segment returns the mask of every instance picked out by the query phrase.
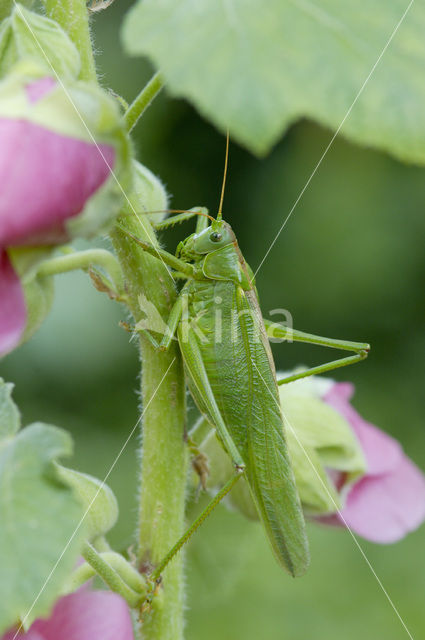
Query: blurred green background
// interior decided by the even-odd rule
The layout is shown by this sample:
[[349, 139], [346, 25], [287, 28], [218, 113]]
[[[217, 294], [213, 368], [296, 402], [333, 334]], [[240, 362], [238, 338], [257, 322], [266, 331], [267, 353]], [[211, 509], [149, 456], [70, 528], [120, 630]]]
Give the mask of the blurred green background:
[[[355, 405], [365, 417], [401, 440], [409, 456], [425, 469], [425, 442], [423, 417], [425, 334], [423, 330], [425, 268], [424, 237], [425, 169], [402, 165], [386, 155], [353, 146], [339, 135], [259, 272], [257, 277], [263, 311], [281, 307], [291, 310], [296, 328], [324, 335], [372, 343], [371, 357], [360, 365], [335, 373], [335, 378], [356, 383]], [[259, 527], [222, 507], [211, 517], [187, 548], [187, 639], [192, 640], [277, 639], [354, 640], [398, 639], [408, 636], [352, 538], [345, 532], [309, 526], [312, 562], [307, 576], [293, 581], [276, 566]], [[1, 362], [1, 375], [16, 384], [15, 395], [26, 422], [39, 419], [71, 430], [75, 440], [74, 466], [103, 478], [137, 419], [138, 357], [128, 335], [117, 326], [123, 311], [92, 288], [84, 274], [58, 277], [54, 310], [33, 340]], [[309, 122], [300, 122], [290, 130], [267, 158], [259, 160], [232, 143], [224, 213], [234, 228], [247, 261], [255, 271], [333, 134]], [[142, 162], [162, 178], [178, 209], [204, 204], [214, 211], [218, 204], [225, 148], [224, 138], [185, 103], [162, 95], [149, 110], [133, 136]], [[425, 527], [393, 546], [376, 546], [360, 540], [360, 545], [415, 639], [423, 636]], [[125, 58], [118, 40], [118, 28], [127, 3], [122, 0], [96, 17], [95, 38], [104, 85], [131, 100], [153, 71], [145, 61]], [[133, 437], [108, 480], [120, 500], [121, 517], [109, 539], [121, 550], [131, 545], [136, 509], [137, 435]], [[287, 345], [273, 347], [278, 368], [323, 362], [330, 354], [314, 347]], [[192, 229], [190, 224], [163, 235], [163, 242], [170, 250]]]

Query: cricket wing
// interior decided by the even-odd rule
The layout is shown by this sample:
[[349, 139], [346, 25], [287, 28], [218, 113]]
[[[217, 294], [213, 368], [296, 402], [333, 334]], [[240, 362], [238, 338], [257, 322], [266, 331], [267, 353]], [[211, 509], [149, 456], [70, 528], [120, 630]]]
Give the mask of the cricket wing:
[[[303, 575], [309, 563], [309, 554], [303, 514], [296, 486], [284, 433], [284, 428], [271, 353], [256, 300], [251, 300], [250, 295], [240, 289], [238, 307], [242, 309], [249, 306], [253, 314], [240, 314], [240, 327], [250, 354], [247, 364], [250, 368], [251, 386], [250, 410], [247, 419], [247, 433], [246, 446], [241, 452], [246, 464], [246, 475], [254, 501], [277, 559], [282, 566], [294, 576]], [[257, 341], [252, 339], [253, 330], [259, 332]]]

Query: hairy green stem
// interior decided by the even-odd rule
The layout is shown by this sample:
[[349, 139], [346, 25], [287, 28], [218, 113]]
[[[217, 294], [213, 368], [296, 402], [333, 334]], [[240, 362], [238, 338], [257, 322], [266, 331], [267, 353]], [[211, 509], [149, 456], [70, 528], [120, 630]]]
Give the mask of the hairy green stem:
[[40, 263], [37, 270], [37, 275], [41, 277], [54, 275], [80, 269], [86, 270], [95, 265], [102, 267], [110, 278], [117, 294], [122, 294], [124, 289], [122, 271], [119, 263], [113, 254], [104, 249], [89, 249], [84, 251], [72, 251], [63, 255], [48, 259]]
[[76, 46], [80, 54], [81, 62], [80, 79], [90, 81], [97, 82], [93, 51], [90, 36], [88, 12], [85, 0], [44, 0], [47, 16], [58, 22], [67, 33]]
[[104, 249], [89, 249], [82, 251], [72, 251], [62, 255], [43, 261], [40, 265], [37, 271], [38, 275], [44, 276], [53, 275], [78, 269], [86, 269], [95, 264], [104, 267], [114, 280], [122, 283], [122, 274], [120, 266], [113, 254]]
[[130, 131], [137, 123], [139, 119], [150, 104], [163, 87], [163, 80], [161, 74], [157, 72], [135, 98], [128, 108], [124, 115], [127, 130]]
[[[168, 552], [183, 533], [186, 484], [188, 465], [188, 454], [185, 442], [185, 424], [186, 414], [184, 378], [181, 357], [177, 346], [173, 343], [167, 352], [158, 352], [146, 338], [140, 337], [140, 346], [142, 369], [142, 449], [140, 453], [141, 473], [138, 526], [138, 547], [137, 554], [140, 570], [149, 574]], [[168, 270], [159, 259], [149, 255], [122, 231], [123, 227], [142, 240], [157, 244], [156, 238], [148, 221], [126, 213], [120, 221], [121, 227], [114, 230], [111, 236], [127, 282], [129, 305], [136, 323], [144, 317], [137, 299], [142, 293], [156, 308], [165, 321], [176, 298], [175, 286]], [[165, 570], [159, 592], [153, 599], [151, 610], [143, 615], [142, 631], [144, 640], [181, 640], [183, 636], [183, 609], [184, 605], [183, 558], [180, 553]]]

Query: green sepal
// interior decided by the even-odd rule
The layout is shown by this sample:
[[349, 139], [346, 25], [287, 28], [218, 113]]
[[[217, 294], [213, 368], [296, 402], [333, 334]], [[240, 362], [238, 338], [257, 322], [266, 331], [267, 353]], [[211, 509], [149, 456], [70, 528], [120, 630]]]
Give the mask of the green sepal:
[[4, 77], [18, 61], [29, 59], [41, 66], [44, 70], [46, 75], [57, 75], [65, 80], [77, 79], [80, 71], [81, 64], [79, 54], [75, 46], [63, 29], [54, 21], [46, 17], [28, 10], [20, 4], [16, 4], [10, 16], [2, 22], [0, 29], [0, 77]]
[[[14, 5], [14, 0], [1, 0], [0, 5], [0, 23], [9, 16], [13, 9]], [[33, 0], [23, 0], [20, 4], [25, 7], [29, 8], [33, 5]], [[0, 62], [1, 65], [1, 59]]]
[[41, 277], [37, 275], [37, 271], [38, 265], [52, 253], [52, 247], [18, 247], [8, 250], [8, 254], [12, 262], [14, 268], [20, 278], [24, 293], [27, 312], [27, 320], [25, 330], [21, 338], [20, 345], [30, 339], [39, 328], [50, 311], [53, 303], [54, 295], [54, 278], [49, 276]]
[[115, 495], [109, 487], [93, 476], [64, 467], [59, 464], [55, 464], [58, 476], [63, 482], [72, 488], [84, 508], [87, 539], [91, 541], [107, 533], [116, 523], [118, 516], [118, 504]]
[[45, 67], [29, 59], [16, 63], [0, 84], [0, 117], [14, 119], [24, 119], [59, 134], [92, 143], [102, 143], [115, 145], [117, 134], [125, 139], [121, 115], [118, 102], [109, 94], [98, 86], [82, 81], [77, 81], [58, 83], [36, 102], [29, 102], [26, 88], [31, 83], [52, 74], [46, 73]]

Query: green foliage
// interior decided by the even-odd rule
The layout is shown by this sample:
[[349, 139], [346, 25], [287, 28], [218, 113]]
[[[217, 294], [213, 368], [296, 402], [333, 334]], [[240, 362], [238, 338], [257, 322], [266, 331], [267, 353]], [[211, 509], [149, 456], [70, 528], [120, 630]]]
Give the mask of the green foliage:
[[60, 481], [52, 464], [54, 458], [71, 455], [72, 443], [70, 436], [60, 429], [41, 423], [34, 423], [18, 433], [19, 414], [10, 396], [11, 386], [2, 382], [0, 388], [0, 523], [0, 564], [1, 568], [0, 591], [0, 633], [22, 620], [26, 627], [35, 617], [48, 613], [57, 596], [59, 590], [76, 561], [85, 531], [84, 527], [77, 528], [83, 513], [82, 506], [71, 489]]
[[[231, 3], [213, 2], [209, 0], [183, 0], [177, 3], [172, 0], [140, 0], [126, 16], [123, 33], [124, 45], [131, 55], [147, 55], [161, 69], [171, 94], [187, 98], [208, 118], [222, 130], [229, 128], [231, 136], [258, 154], [266, 153], [287, 127], [300, 117], [310, 117], [334, 129], [338, 128], [369, 75], [407, 7], [406, 0], [367, 0], [359, 11], [357, 4], [326, 0], [317, 5], [304, 0], [271, 0], [265, 4], [262, 0], [235, 0]], [[425, 7], [416, 3], [410, 10], [343, 126], [342, 132], [357, 142], [386, 150], [403, 159], [421, 163], [425, 161], [425, 126], [423, 68], [425, 60], [425, 42], [423, 37]]]
[[87, 512], [85, 519], [86, 534], [88, 540], [93, 540], [107, 533], [116, 523], [118, 516], [118, 505], [115, 496], [110, 488], [104, 483], [90, 475], [66, 468], [61, 465], [56, 465], [56, 469], [59, 477], [68, 485], [74, 489], [84, 508], [85, 513]]
[[72, 439], [64, 430], [37, 421], [20, 431], [20, 414], [11, 397], [13, 385], [0, 379], [0, 523], [0, 565], [2, 569], [0, 581], [0, 633], [21, 621], [26, 628], [34, 618], [48, 614], [51, 607], [68, 577], [80, 553], [83, 542], [104, 535], [116, 522], [118, 515], [117, 501], [110, 488], [93, 477], [64, 467], [55, 462], [57, 458], [72, 455]]
[[[80, 57], [74, 44], [60, 26], [52, 20], [28, 10], [20, 4], [16, 4], [10, 17], [2, 22], [0, 30], [0, 41], [1, 77], [5, 76], [17, 61], [28, 58], [35, 61], [43, 67], [48, 75], [52, 75], [52, 68], [58, 76], [68, 80], [77, 78], [80, 70]], [[38, 43], [42, 42], [42, 49]]]
[[[2, 447], [0, 457], [0, 509], [2, 526], [0, 532], [0, 562], [2, 569], [2, 579], [0, 585], [0, 629], [4, 630], [20, 619], [25, 619], [35, 601], [30, 615], [32, 619], [40, 615], [46, 615], [57, 596], [58, 590], [77, 558], [84, 529], [80, 528], [71, 539], [82, 515], [82, 507], [70, 489], [59, 482], [52, 471], [51, 462], [57, 455], [70, 455], [71, 443], [69, 436], [57, 428], [40, 423], [34, 423], [18, 434], [14, 440], [8, 442]], [[63, 556], [49, 579], [50, 573], [63, 552]]]

